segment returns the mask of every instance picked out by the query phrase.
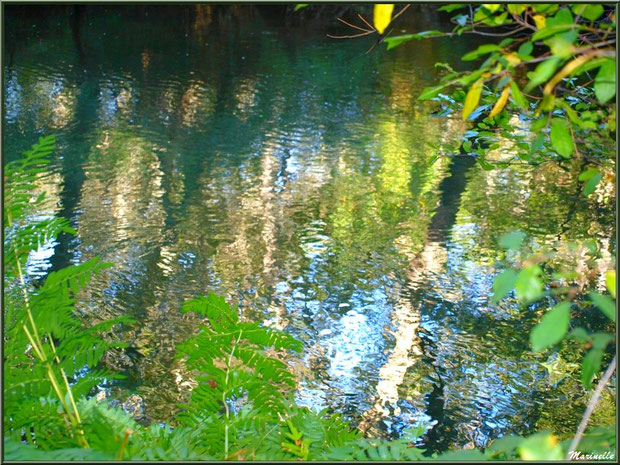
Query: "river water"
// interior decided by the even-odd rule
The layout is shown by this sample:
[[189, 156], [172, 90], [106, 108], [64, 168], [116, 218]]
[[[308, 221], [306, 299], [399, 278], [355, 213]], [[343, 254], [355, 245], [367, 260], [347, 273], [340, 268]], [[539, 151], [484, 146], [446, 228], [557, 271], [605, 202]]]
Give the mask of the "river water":
[[[422, 420], [431, 426], [421, 443], [433, 450], [486, 445], [494, 437], [543, 429], [574, 430], [586, 400], [572, 381], [550, 376], [558, 355], [529, 353], [528, 335], [542, 309], [522, 309], [509, 299], [494, 306], [490, 300], [494, 276], [503, 269], [504, 252], [497, 245], [498, 236], [514, 229], [525, 231], [533, 244], [592, 236], [613, 241], [615, 226], [610, 212], [588, 207], [575, 177], [553, 166], [485, 171], [468, 158], [438, 157], [447, 143], [457, 143], [467, 126], [458, 116], [433, 117], [434, 104], [418, 102], [416, 97], [439, 76], [434, 63], [440, 61], [463, 67], [458, 58], [476, 43], [467, 39], [412, 42], [387, 53], [383, 44], [366, 54], [375, 39], [334, 40], [325, 33], [352, 33], [334, 20], [308, 24], [262, 16], [246, 7], [226, 16], [193, 7], [183, 9], [88, 7], [79, 14], [70, 7], [48, 8], [46, 14], [25, 14], [7, 7], [4, 154], [10, 161], [42, 135], [56, 134], [58, 146], [49, 175], [40, 181], [50, 196], [50, 212], [70, 218], [79, 235], [48, 244], [30, 258], [32, 276], [98, 255], [115, 266], [94, 279], [80, 306], [84, 318], [98, 319], [128, 313], [138, 322], [117, 336], [131, 344], [126, 351], [107, 354], [105, 363], [129, 377], [104, 392], [122, 400], [138, 392], [142, 421], [169, 421], [188, 388], [188, 375], [174, 355], [174, 346], [190, 334], [195, 323], [178, 312], [182, 301], [213, 291], [240, 305], [242, 316], [288, 332], [304, 342], [304, 353], [286, 361], [299, 378], [297, 397], [301, 404], [342, 412], [371, 435], [393, 436]], [[402, 29], [416, 31], [438, 27], [423, 6], [403, 15]]]

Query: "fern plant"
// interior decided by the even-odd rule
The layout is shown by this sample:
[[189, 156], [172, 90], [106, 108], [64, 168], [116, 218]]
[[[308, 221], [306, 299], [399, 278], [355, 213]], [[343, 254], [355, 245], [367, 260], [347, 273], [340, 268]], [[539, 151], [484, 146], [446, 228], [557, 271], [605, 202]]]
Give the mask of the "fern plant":
[[184, 303], [182, 312], [192, 312], [204, 317], [205, 321], [198, 334], [179, 346], [179, 356], [184, 358], [188, 367], [196, 372], [199, 385], [193, 390], [190, 404], [182, 406], [184, 410], [179, 416], [182, 425], [202, 430], [205, 443], [211, 452], [221, 451], [225, 459], [231, 452], [231, 444], [240, 439], [250, 422], [255, 429], [271, 420], [278, 419], [277, 412], [283, 412], [288, 404], [286, 394], [295, 387], [294, 376], [288, 371], [285, 363], [267, 354], [265, 349], [301, 351], [301, 344], [289, 335], [273, 329], [262, 327], [257, 323], [240, 322], [236, 307], [231, 306], [221, 297], [211, 293], [207, 296]]
[[[41, 218], [39, 210], [46, 194], [34, 195], [37, 179], [47, 169], [48, 157], [55, 148], [54, 137], [44, 137], [19, 159], [6, 165], [4, 189], [5, 200], [4, 211], [4, 322], [4, 437], [19, 441], [24, 440], [44, 450], [64, 446], [89, 447], [75, 394], [85, 394], [94, 386], [110, 375], [96, 369], [99, 359], [111, 345], [100, 338], [100, 333], [115, 324], [130, 320], [122, 318], [87, 327], [75, 315], [74, 303], [77, 295], [87, 284], [93, 274], [107, 266], [96, 259], [50, 273], [42, 284], [36, 287], [28, 278], [26, 265], [29, 254], [62, 233], [75, 233], [65, 218]], [[89, 369], [86, 374], [77, 375], [85, 368]]]

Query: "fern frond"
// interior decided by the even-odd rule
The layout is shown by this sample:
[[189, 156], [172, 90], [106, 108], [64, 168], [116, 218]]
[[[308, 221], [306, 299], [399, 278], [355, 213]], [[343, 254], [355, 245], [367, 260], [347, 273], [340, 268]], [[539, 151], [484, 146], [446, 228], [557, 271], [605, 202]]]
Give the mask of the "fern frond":
[[9, 461], [92, 461], [115, 460], [113, 455], [96, 450], [80, 448], [62, 448], [54, 450], [44, 450], [38, 449], [28, 444], [24, 444], [14, 440], [5, 438], [4, 443], [4, 459]]
[[34, 182], [40, 174], [47, 171], [46, 165], [50, 163], [48, 156], [55, 150], [55, 136], [40, 137], [38, 143], [32, 146], [30, 150], [23, 152], [22, 157], [5, 165], [4, 172], [5, 179], [4, 188], [4, 224], [9, 225], [26, 217], [28, 213], [34, 209], [42, 202], [44, 195], [33, 198], [32, 189], [36, 188]]
[[[33, 195], [36, 184], [49, 161], [46, 157], [55, 149], [54, 137], [43, 138], [20, 158], [5, 167], [5, 198], [4, 213], [5, 225], [4, 262], [6, 269], [5, 293], [4, 362], [5, 411], [4, 426], [8, 436], [19, 440], [23, 431], [26, 439], [41, 449], [71, 448], [77, 446], [88, 447], [73, 393], [85, 395], [92, 386], [111, 376], [95, 368], [106, 350], [116, 344], [102, 341], [100, 331], [127, 319], [114, 320], [86, 329], [76, 316], [74, 305], [77, 295], [88, 283], [93, 274], [108, 266], [96, 259], [49, 274], [41, 286], [33, 287], [24, 271], [24, 265], [30, 252], [53, 240], [61, 233], [76, 233], [65, 219], [44, 217], [37, 211], [44, 199], [45, 194]], [[87, 373], [78, 377], [77, 371], [89, 368]]]

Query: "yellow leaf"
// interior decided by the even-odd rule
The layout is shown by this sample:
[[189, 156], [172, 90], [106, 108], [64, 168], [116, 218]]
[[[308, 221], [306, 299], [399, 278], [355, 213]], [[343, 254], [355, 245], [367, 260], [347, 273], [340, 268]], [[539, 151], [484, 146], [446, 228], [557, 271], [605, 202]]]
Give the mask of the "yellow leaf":
[[552, 434], [548, 437], [547, 441], [550, 447], [554, 447], [558, 443], [558, 439], [554, 436]]
[[375, 4], [374, 9], [374, 13], [373, 20], [374, 26], [381, 35], [390, 23], [394, 6], [394, 4]]
[[512, 14], [519, 15], [523, 13], [523, 12], [527, 8], [523, 5], [517, 4], [509, 4], [507, 5], [508, 11]]
[[482, 6], [490, 12], [493, 13], [498, 10], [501, 6], [500, 4], [483, 4]]
[[510, 85], [506, 85], [502, 92], [502, 93], [497, 101], [488, 117], [491, 118], [495, 116], [500, 113], [506, 104], [509, 96], [510, 90]]
[[521, 61], [521, 60], [516, 54], [512, 53], [509, 54], [504, 56], [504, 57], [510, 64], [514, 66], [518, 65]]
[[472, 85], [467, 94], [464, 102], [462, 114], [463, 120], [467, 120], [469, 116], [477, 106], [481, 96], [484, 80], [480, 79]]
[[544, 29], [546, 26], [546, 17], [541, 15], [534, 15], [533, 18], [538, 29]]
[[552, 93], [555, 87], [560, 81], [566, 77], [575, 70], [591, 59], [595, 56], [595, 52], [590, 52], [592, 53], [582, 55], [572, 60], [563, 67], [553, 78], [548, 81], [543, 90], [544, 95], [548, 95]]
[[605, 277], [607, 290], [609, 291], [613, 298], [616, 298], [616, 274], [615, 270], [610, 270], [606, 273]]

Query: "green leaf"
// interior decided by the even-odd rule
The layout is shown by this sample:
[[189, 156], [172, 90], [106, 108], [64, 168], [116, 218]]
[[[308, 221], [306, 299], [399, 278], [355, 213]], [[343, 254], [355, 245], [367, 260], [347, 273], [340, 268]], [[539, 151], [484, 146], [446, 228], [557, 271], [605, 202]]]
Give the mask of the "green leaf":
[[465, 4], [447, 4], [449, 5], [445, 5], [438, 9], [437, 11], [444, 11], [449, 13], [455, 10], [460, 9], [466, 6]]
[[545, 142], [545, 135], [541, 132], [536, 138], [530, 147], [530, 155], [533, 155], [541, 149]]
[[512, 231], [501, 236], [498, 242], [500, 246], [506, 249], [510, 250], [514, 250], [518, 249], [521, 245], [526, 236], [525, 232], [517, 231]]
[[544, 95], [542, 100], [539, 106], [539, 111], [549, 111], [553, 109], [555, 105], [555, 102], [556, 98], [555, 94], [547, 94], [545, 95]]
[[592, 335], [592, 345], [594, 349], [600, 350], [604, 350], [611, 341], [615, 339], [615, 335], [610, 333], [600, 332]]
[[603, 351], [599, 349], [595, 349], [593, 348], [584, 356], [582, 364], [582, 373], [581, 380], [585, 387], [589, 389], [591, 387], [591, 383], [594, 376], [599, 370], [601, 363], [603, 355]]
[[560, 64], [562, 59], [555, 57], [543, 61], [539, 64], [533, 72], [529, 72], [527, 75], [530, 80], [526, 87], [525, 86], [525, 91], [528, 92], [534, 88], [544, 83], [550, 79]]
[[573, 141], [570, 133], [566, 126], [566, 121], [558, 118], [553, 118], [551, 122], [551, 132], [550, 136], [553, 147], [562, 157], [569, 158], [573, 152], [574, 148]]
[[440, 31], [434, 30], [430, 30], [414, 34], [408, 34], [390, 37], [385, 38], [384, 40], [387, 45], [387, 49], [390, 50], [403, 43], [412, 40], [419, 40], [430, 37], [445, 35]]
[[580, 27], [574, 24], [563, 24], [552, 26], [549, 25], [550, 21], [549, 20], [545, 28], [541, 29], [533, 34], [530, 39], [534, 42], [540, 41], [546, 39], [555, 35], [561, 33], [568, 31], [572, 29], [580, 29]]
[[590, 168], [581, 172], [579, 175], [579, 180], [583, 182], [584, 182], [591, 178], [597, 173], [598, 173], [598, 169], [594, 168]]
[[534, 12], [547, 15], [548, 16], [552, 14], [558, 10], [559, 9], [559, 5], [555, 4], [546, 4], [542, 3], [544, 4], [531, 4], [531, 7]]
[[519, 274], [515, 284], [515, 289], [517, 297], [524, 302], [527, 303], [534, 301], [541, 297], [543, 293], [543, 283], [540, 277], [542, 270], [538, 265], [531, 265], [522, 269]]
[[420, 100], [427, 100], [431, 99], [435, 97], [440, 93], [447, 87], [448, 87], [448, 84], [443, 84], [445, 85], [441, 85], [433, 87], [425, 88], [421, 94], [418, 98]]
[[513, 289], [516, 282], [518, 276], [516, 271], [513, 269], [506, 269], [497, 276], [494, 281], [493, 286], [493, 292], [492, 302], [495, 303], [499, 302], [505, 295]]
[[615, 322], [616, 320], [616, 312], [615, 303], [613, 299], [609, 296], [600, 294], [594, 291], [589, 292], [589, 296], [593, 303], [610, 319]]
[[616, 92], [616, 61], [612, 59], [607, 59], [601, 66], [595, 79], [594, 88], [597, 99], [602, 103], [606, 103], [614, 97]]
[[524, 439], [520, 446], [517, 449], [520, 455], [520, 458], [526, 460], [535, 460], [539, 461], [548, 460], [563, 460], [564, 456], [562, 447], [556, 438], [550, 432], [541, 432]]
[[517, 15], [521, 15], [526, 8], [526, 6], [521, 4], [508, 4], [507, 7], [508, 11], [512, 14]]
[[461, 77], [458, 81], [458, 82], [464, 86], [466, 86], [472, 83], [478, 79], [484, 74], [485, 70], [483, 69], [479, 69], [469, 74], [467, 74]]
[[477, 59], [486, 54], [496, 51], [501, 50], [501, 47], [495, 44], [485, 44], [480, 46], [475, 50], [468, 53], [462, 56], [461, 61], [472, 61]]
[[574, 52], [574, 44], [578, 36], [578, 30], [570, 30], [570, 31], [557, 35], [553, 37], [547, 42], [554, 56], [557, 56], [565, 59], [571, 56]]
[[543, 316], [540, 322], [535, 326], [530, 334], [530, 342], [534, 351], [539, 352], [551, 346], [556, 344], [562, 340], [568, 330], [570, 318], [570, 312], [571, 304], [568, 302], [561, 302]]
[[505, 436], [499, 439], [494, 440], [489, 446], [489, 450], [495, 452], [511, 452], [516, 448], [523, 442], [524, 438], [520, 436], [511, 435]]
[[522, 43], [519, 48], [517, 53], [524, 56], [528, 56], [532, 53], [533, 49], [533, 43], [529, 41]]
[[563, 8], [558, 11], [554, 17], [549, 19], [548, 24], [552, 26], [569, 25], [574, 25], [574, 20], [572, 14], [568, 8]]
[[590, 341], [591, 339], [589, 335], [586, 330], [582, 327], [577, 327], [570, 332], [568, 336], [571, 339], [585, 343]]
[[[531, 131], [533, 132], [537, 132], [546, 126], [549, 118], [547, 114], [538, 119], [534, 121], [533, 121], [530, 127]], [[544, 134], [539, 134], [539, 138], [542, 135], [544, 140]]]
[[463, 106], [462, 115], [463, 120], [467, 120], [467, 119], [477, 106], [480, 100], [481, 95], [483, 86], [483, 81], [484, 80], [480, 79], [473, 84], [470, 88], [466, 96], [465, 101]]
[[306, 7], [310, 5], [308, 4], [296, 4], [296, 7], [295, 5], [294, 11], [297, 11]]
[[583, 192], [584, 196], [588, 196], [592, 193], [593, 193], [596, 188], [596, 187], [602, 178], [602, 174], [601, 173], [597, 171], [585, 184], [583, 190]]
[[477, 158], [476, 160], [483, 170], [488, 171], [495, 169], [495, 166], [492, 164], [486, 161], [482, 158]]
[[598, 4], [579, 4], [577, 5], [572, 5], [571, 8], [574, 14], [581, 16], [589, 21], [595, 21], [604, 13], [604, 9], [602, 5]]
[[599, 173], [599, 170], [596, 168], [588, 168], [590, 169], [584, 171], [579, 175], [578, 179], [583, 182], [587, 181], [592, 178], [595, 174]]

